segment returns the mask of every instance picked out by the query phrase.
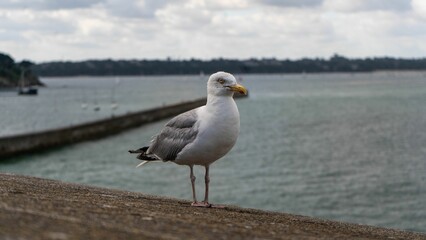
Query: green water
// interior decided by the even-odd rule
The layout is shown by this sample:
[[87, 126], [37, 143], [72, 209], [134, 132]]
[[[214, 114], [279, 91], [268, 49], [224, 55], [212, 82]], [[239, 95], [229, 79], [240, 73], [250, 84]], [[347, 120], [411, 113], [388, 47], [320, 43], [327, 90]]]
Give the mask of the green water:
[[[426, 74], [421, 71], [400, 73], [276, 75], [243, 75], [243, 83], [250, 89], [250, 97], [237, 102], [241, 117], [241, 133], [237, 144], [230, 153], [211, 167], [211, 202], [294, 213], [344, 221], [426, 232]], [[143, 145], [165, 125], [166, 120], [98, 141], [82, 143], [34, 155], [16, 158], [0, 164], [0, 171], [17, 173], [160, 195], [191, 199], [191, 193], [188, 168], [168, 163], [151, 163], [140, 169], [133, 168], [139, 162], [126, 151]], [[186, 76], [184, 81], [181, 77], [171, 77], [151, 78], [147, 81], [122, 78], [124, 82], [117, 93], [123, 111], [161, 105], [164, 99], [170, 101], [195, 98], [205, 95], [205, 81], [198, 76]], [[76, 101], [61, 102], [59, 109], [74, 109], [74, 115], [65, 114], [63, 119], [81, 119], [79, 105], [82, 79], [48, 79], [50, 85], [59, 86], [65, 82], [70, 86], [65, 88], [56, 87]], [[96, 90], [107, 100], [110, 92], [104, 83], [112, 80], [89, 79], [91, 84], [107, 90]], [[196, 168], [198, 195], [203, 195], [203, 168]], [[7, 115], [1, 114], [1, 122], [10, 122]], [[1, 99], [2, 103], [15, 98], [10, 96]], [[8, 133], [17, 128], [9, 127]], [[39, 108], [49, 108], [47, 104]]]

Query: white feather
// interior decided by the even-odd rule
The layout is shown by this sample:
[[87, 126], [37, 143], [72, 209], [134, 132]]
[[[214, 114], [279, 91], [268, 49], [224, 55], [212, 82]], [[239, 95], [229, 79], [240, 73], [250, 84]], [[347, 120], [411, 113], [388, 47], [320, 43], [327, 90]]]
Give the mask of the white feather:
[[136, 166], [136, 168], [141, 167], [150, 161], [142, 161], [141, 163]]

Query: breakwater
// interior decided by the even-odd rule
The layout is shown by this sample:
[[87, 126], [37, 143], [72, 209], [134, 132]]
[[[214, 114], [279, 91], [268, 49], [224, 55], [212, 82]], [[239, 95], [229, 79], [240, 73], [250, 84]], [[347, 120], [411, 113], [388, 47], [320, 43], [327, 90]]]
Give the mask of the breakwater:
[[195, 100], [136, 112], [123, 115], [76, 125], [55, 129], [25, 134], [21, 134], [12, 136], [0, 137], [0, 160], [20, 154], [27, 153], [31, 153], [51, 148], [84, 141], [96, 139], [111, 135], [152, 122], [171, 117], [191, 109], [204, 105], [206, 102], [206, 98], [203, 98]]

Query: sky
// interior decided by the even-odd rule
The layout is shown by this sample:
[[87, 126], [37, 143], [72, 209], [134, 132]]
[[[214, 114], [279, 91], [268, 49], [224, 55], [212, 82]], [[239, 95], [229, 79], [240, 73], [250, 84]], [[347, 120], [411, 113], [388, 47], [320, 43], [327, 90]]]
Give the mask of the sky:
[[1, 0], [0, 5], [0, 51], [9, 54], [17, 61], [25, 59], [37, 62], [62, 60], [113, 59], [190, 59], [232, 58], [236, 59], [259, 58], [298, 59], [306, 57], [311, 58], [328, 58], [335, 53], [353, 58], [387, 56], [409, 58], [417, 58], [426, 57], [426, 0], [217, 0], [213, 1], [201, 0], [40, 0]]

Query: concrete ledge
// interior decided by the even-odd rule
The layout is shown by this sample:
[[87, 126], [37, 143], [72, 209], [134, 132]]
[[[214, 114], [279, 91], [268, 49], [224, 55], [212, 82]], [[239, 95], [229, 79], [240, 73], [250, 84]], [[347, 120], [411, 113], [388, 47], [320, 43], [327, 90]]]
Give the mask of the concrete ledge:
[[6, 174], [0, 174], [0, 239], [426, 239], [426, 235], [422, 234], [369, 226], [343, 223], [281, 213], [271, 212], [228, 206], [224, 209], [213, 209], [191, 208], [188, 201], [151, 196], [137, 193], [99, 188], [31, 177]]

